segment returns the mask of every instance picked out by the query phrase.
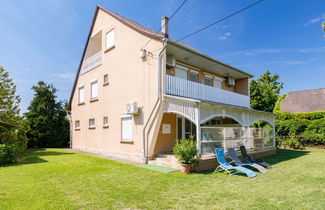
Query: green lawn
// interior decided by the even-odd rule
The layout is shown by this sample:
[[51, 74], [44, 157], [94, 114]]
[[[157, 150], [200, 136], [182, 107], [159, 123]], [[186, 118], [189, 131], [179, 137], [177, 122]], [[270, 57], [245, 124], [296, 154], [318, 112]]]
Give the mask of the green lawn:
[[73, 153], [59, 149], [33, 149], [26, 152], [22, 159], [23, 163], [0, 167], [0, 209], [118, 209], [122, 208], [139, 209], [190, 209], [194, 208], [205, 209], [253, 209], [325, 209], [325, 150], [305, 151], [279, 150], [276, 156], [265, 158], [266, 162], [275, 164], [275, 169], [270, 170], [264, 175], [259, 174], [256, 178], [250, 179], [243, 176], [229, 176], [224, 173], [213, 174], [209, 172], [198, 174], [185, 175], [178, 173], [167, 174], [87, 155]]

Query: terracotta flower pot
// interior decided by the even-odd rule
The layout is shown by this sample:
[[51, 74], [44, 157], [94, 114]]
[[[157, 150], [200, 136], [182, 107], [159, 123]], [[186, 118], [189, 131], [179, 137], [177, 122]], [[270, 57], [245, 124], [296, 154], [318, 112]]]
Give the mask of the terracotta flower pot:
[[192, 165], [190, 164], [181, 164], [181, 173], [188, 174], [191, 172]]

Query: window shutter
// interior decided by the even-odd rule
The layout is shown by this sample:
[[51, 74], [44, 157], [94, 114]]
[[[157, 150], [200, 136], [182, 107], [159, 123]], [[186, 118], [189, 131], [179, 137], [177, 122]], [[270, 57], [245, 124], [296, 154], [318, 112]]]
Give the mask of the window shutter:
[[131, 140], [132, 138], [132, 117], [126, 117], [122, 118], [122, 140]]
[[80, 87], [79, 90], [79, 103], [84, 103], [84, 87]]
[[93, 82], [91, 84], [91, 99], [94, 99], [98, 97], [98, 88], [97, 81]]
[[114, 41], [115, 37], [114, 33], [115, 35], [115, 31], [114, 29], [110, 31], [111, 32], [106, 33], [105, 38], [105, 48], [108, 49], [114, 46]]

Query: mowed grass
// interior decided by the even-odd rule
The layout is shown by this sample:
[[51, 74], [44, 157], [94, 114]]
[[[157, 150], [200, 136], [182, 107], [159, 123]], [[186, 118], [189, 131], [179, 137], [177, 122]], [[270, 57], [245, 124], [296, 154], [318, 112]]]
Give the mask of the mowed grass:
[[119, 209], [123, 208], [136, 209], [325, 209], [325, 150], [305, 151], [279, 150], [276, 156], [265, 158], [264, 161], [275, 164], [275, 168], [263, 175], [259, 173], [256, 178], [250, 179], [244, 176], [229, 176], [224, 173], [215, 174], [208, 172], [197, 174], [184, 175], [180, 173], [167, 174], [83, 154], [79, 154], [60, 149], [30, 149], [23, 155], [21, 163], [0, 167], [0, 209]]

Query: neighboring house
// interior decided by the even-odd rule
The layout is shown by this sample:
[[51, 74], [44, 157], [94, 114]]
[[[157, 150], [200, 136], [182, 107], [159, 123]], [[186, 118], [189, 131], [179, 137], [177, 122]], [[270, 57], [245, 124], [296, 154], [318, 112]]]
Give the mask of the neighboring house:
[[[190, 47], [168, 38], [168, 21], [166, 17], [162, 18], [162, 32], [156, 32], [137, 23], [101, 7], [97, 6], [73, 87], [69, 105], [73, 125], [72, 140], [72, 149], [87, 151], [139, 162], [162, 164], [177, 167], [174, 158], [170, 158], [171, 155], [157, 158], [159, 154], [170, 153], [177, 139], [184, 138], [194, 135], [200, 152], [203, 157], [202, 168], [214, 167], [203, 163], [210, 161], [215, 166], [214, 147], [237, 147], [241, 144], [245, 144], [248, 150], [258, 155], [269, 155], [275, 153], [274, 131], [274, 114], [250, 109], [249, 82], [252, 75], [214, 59]], [[263, 120], [272, 125], [273, 129], [268, 130], [249, 128], [256, 120]], [[141, 48], [152, 39], [143, 49]], [[169, 161], [164, 161], [164, 157]]]
[[288, 92], [284, 99], [280, 102], [280, 105], [281, 111], [286, 112], [295, 113], [304, 112], [308, 112], [325, 111], [325, 88], [319, 88], [321, 89], [317, 89], [298, 91]]

